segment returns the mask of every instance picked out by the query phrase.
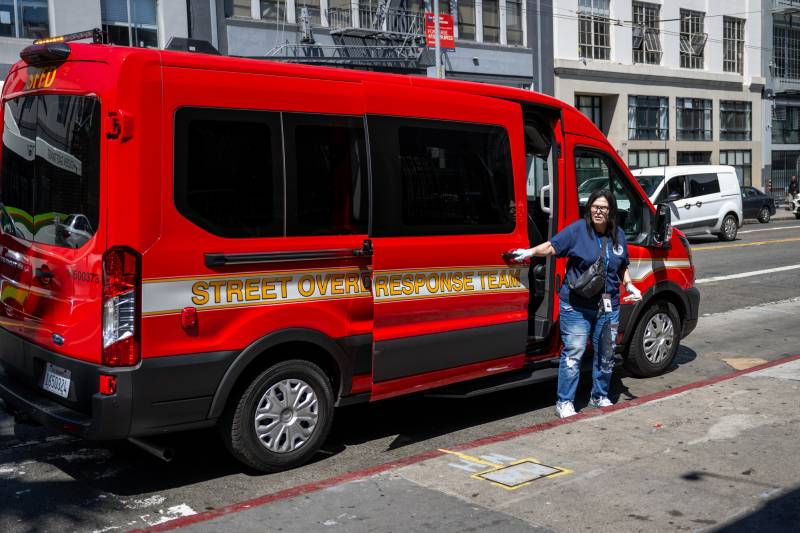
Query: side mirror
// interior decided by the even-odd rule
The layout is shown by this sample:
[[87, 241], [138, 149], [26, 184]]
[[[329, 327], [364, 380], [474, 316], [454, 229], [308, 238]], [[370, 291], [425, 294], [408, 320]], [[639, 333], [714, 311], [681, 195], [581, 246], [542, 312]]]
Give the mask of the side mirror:
[[674, 202], [679, 200], [682, 199], [682, 195], [678, 192], [674, 191], [669, 194], [665, 200], [667, 202]]
[[671, 216], [671, 212], [670, 208], [667, 204], [661, 203], [656, 206], [656, 211], [654, 215], [651, 227], [650, 242], [650, 246], [661, 248], [670, 248], [672, 235]]

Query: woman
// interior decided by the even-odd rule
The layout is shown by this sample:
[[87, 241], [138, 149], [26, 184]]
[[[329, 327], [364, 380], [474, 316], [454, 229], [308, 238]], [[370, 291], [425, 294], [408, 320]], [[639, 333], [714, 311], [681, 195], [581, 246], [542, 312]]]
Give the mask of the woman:
[[632, 284], [628, 269], [629, 259], [624, 231], [616, 226], [617, 204], [610, 190], [602, 189], [593, 191], [588, 200], [584, 220], [579, 220], [566, 227], [549, 241], [530, 249], [514, 250], [514, 260], [519, 261], [535, 256], [542, 257], [553, 255], [568, 257], [566, 280], [575, 281], [600, 258], [603, 242], [607, 242], [604, 252], [607, 276], [604, 290], [590, 298], [584, 298], [570, 289], [568, 282], [563, 283], [560, 292], [560, 327], [563, 344], [559, 368], [556, 413], [561, 419], [576, 414], [573, 403], [579, 379], [580, 363], [590, 337], [594, 348], [594, 359], [592, 368], [593, 384], [589, 407], [605, 407], [613, 404], [608, 398], [609, 388], [614, 362], [614, 349], [619, 319], [620, 281], [624, 282], [628, 295], [624, 301], [637, 301], [641, 299], [640, 291]]

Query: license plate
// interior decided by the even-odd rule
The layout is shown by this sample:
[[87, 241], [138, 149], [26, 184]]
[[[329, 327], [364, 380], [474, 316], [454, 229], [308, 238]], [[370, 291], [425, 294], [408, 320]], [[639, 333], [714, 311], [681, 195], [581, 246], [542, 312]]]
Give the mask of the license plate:
[[43, 389], [64, 398], [68, 398], [71, 379], [71, 371], [61, 368], [50, 363], [47, 363], [46, 369], [42, 386]]

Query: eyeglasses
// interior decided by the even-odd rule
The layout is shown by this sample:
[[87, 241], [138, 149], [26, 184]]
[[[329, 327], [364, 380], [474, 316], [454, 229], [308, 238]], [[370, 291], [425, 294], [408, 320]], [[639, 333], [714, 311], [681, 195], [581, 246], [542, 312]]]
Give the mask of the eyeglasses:
[[609, 211], [609, 207], [607, 206], [591, 206], [591, 208], [590, 208], [592, 212], [601, 213], [608, 213]]

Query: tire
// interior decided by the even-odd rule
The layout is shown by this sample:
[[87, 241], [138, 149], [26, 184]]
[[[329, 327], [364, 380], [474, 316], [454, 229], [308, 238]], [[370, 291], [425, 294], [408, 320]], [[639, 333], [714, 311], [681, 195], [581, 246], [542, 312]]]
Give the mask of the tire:
[[[661, 374], [671, 366], [679, 345], [682, 326], [678, 312], [670, 302], [660, 301], [648, 306], [643, 312], [631, 338], [625, 363], [626, 368], [636, 377], [653, 377]], [[668, 337], [671, 329], [671, 341], [667, 341]], [[659, 324], [665, 324], [661, 330]], [[659, 342], [663, 347], [658, 347]]]
[[[319, 449], [326, 439], [332, 424], [334, 409], [334, 398], [331, 384], [325, 373], [315, 364], [302, 360], [288, 360], [273, 365], [259, 375], [237, 396], [231, 398], [220, 422], [220, 429], [224, 443], [233, 456], [246, 465], [262, 472], [274, 472], [300, 466], [309, 460]], [[260, 438], [256, 430], [256, 424], [275, 427], [272, 431], [263, 431]], [[260, 406], [265, 412], [255, 416]], [[302, 406], [294, 410], [289, 404]], [[292, 403], [290, 397], [297, 395]]]
[[760, 211], [757, 218], [760, 223], [767, 223], [770, 221], [771, 217], [770, 209], [766, 206], [763, 206]]
[[795, 215], [796, 219], [800, 220], [800, 213], [795, 213]]
[[731, 214], [727, 214], [724, 218], [720, 226], [720, 232], [718, 235], [719, 241], [731, 241], [735, 240], [738, 233], [738, 223], [736, 217]]

